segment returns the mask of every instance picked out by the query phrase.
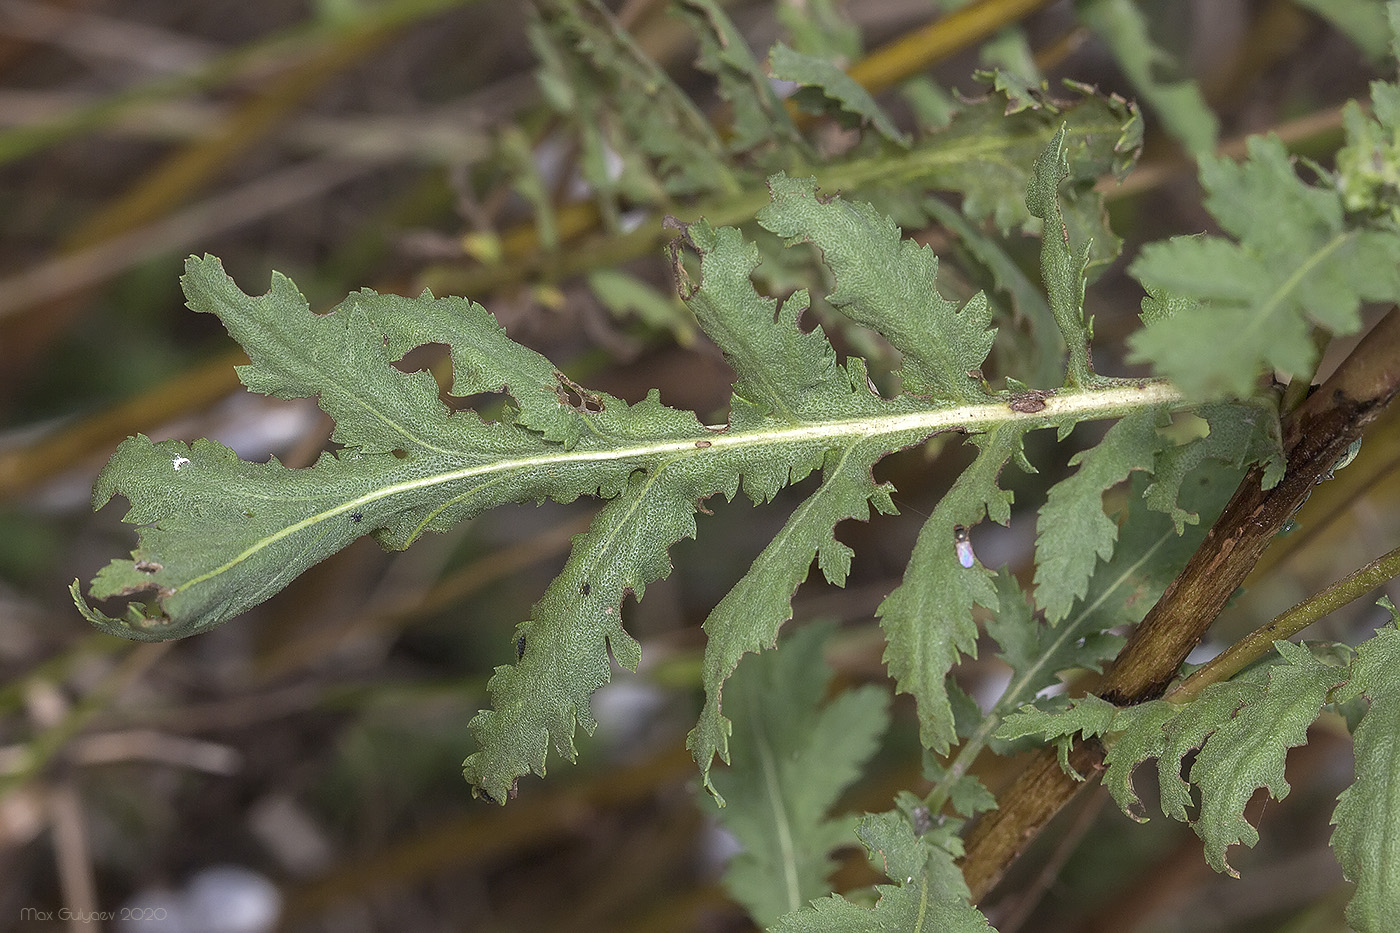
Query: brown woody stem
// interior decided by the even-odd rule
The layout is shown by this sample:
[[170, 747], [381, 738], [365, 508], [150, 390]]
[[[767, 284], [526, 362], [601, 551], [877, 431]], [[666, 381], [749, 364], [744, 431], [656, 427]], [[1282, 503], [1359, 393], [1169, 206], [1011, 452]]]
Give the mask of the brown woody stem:
[[[1161, 696], [1183, 662], [1286, 521], [1321, 479], [1400, 390], [1400, 309], [1392, 308], [1320, 389], [1286, 417], [1282, 430], [1288, 467], [1284, 479], [1271, 490], [1261, 489], [1262, 472], [1257, 466], [1250, 471], [1192, 558], [1135, 630], [1104, 678], [1098, 695], [1124, 707]], [[999, 798], [999, 808], [980, 819], [968, 837], [962, 867], [974, 901], [980, 900], [1042, 827], [1088, 782], [1077, 782], [1060, 770], [1053, 748], [1041, 751]], [[1081, 775], [1101, 768], [1103, 749], [1096, 741], [1076, 744], [1069, 761]]]

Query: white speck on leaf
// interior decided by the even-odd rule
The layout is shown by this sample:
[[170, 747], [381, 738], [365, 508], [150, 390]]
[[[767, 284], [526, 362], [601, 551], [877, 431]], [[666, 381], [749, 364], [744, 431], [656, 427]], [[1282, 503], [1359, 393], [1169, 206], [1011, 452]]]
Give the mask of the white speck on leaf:
[[181, 467], [190, 463], [191, 463], [190, 459], [183, 456], [178, 456], [172, 460], [172, 464], [175, 471], [179, 471]]

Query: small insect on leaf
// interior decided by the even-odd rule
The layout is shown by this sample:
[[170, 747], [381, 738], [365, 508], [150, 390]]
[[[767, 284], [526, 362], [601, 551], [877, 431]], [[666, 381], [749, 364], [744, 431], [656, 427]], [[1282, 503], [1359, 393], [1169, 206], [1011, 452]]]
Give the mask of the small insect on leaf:
[[526, 636], [522, 635], [518, 638], [516, 645], [517, 655], [518, 660], [522, 659], [525, 652], [526, 644]]
[[356, 512], [351, 515], [351, 522], [357, 524], [361, 522], [363, 518], [363, 514], [360, 512]]
[[975, 557], [969, 535], [968, 529], [961, 525], [956, 525], [954, 531], [955, 549], [961, 566], [965, 568], [971, 568], [975, 561]]

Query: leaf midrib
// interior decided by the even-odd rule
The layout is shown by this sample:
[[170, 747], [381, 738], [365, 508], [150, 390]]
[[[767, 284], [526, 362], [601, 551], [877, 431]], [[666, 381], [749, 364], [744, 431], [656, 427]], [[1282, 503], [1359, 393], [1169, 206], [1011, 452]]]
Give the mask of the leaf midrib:
[[[1044, 399], [1046, 407], [1037, 413], [1013, 412], [1005, 401], [838, 420], [735, 431], [599, 450], [564, 450], [479, 464], [384, 486], [302, 519], [256, 541], [229, 561], [175, 587], [176, 594], [225, 573], [268, 547], [307, 528], [401, 494], [494, 473], [508, 474], [534, 468], [627, 460], [647, 461], [662, 457], [713, 455], [727, 450], [766, 446], [785, 446], [812, 442], [851, 443], [875, 437], [914, 434], [926, 437], [942, 431], [958, 429], [975, 434], [1002, 423], [1019, 422], [1027, 430], [1083, 420], [1119, 416], [1142, 406], [1182, 404], [1181, 392], [1166, 382], [1145, 380], [1141, 383], [1104, 389], [1068, 390]], [[425, 526], [422, 522], [409, 539], [418, 535]], [[901, 440], [897, 447], [915, 442]]]

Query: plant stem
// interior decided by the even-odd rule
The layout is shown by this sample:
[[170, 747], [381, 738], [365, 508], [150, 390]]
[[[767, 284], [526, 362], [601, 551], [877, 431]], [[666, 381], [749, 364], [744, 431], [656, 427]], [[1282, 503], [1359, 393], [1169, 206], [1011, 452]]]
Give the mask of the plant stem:
[[1270, 651], [1275, 641], [1289, 638], [1323, 617], [1372, 591], [1378, 586], [1400, 574], [1400, 546], [1389, 552], [1286, 611], [1241, 639], [1168, 692], [1164, 698], [1172, 702], [1185, 703], [1193, 699], [1208, 685], [1225, 680]]
[[[1269, 491], [1261, 488], [1262, 470], [1252, 469], [1191, 560], [1136, 629], [1106, 676], [1098, 694], [1118, 705], [1131, 705], [1160, 696], [1186, 657], [1291, 514], [1348, 447], [1400, 391], [1400, 308], [1392, 308], [1320, 389], [1286, 417], [1283, 446], [1289, 463], [1285, 479]], [[967, 838], [962, 868], [974, 902], [981, 899], [1041, 828], [1089, 782], [1077, 782], [1060, 770], [1055, 749], [1043, 749], [999, 798], [999, 809], [983, 815]], [[1069, 762], [1081, 775], [1101, 770], [1105, 750], [1097, 741], [1076, 743], [1070, 751]]]

